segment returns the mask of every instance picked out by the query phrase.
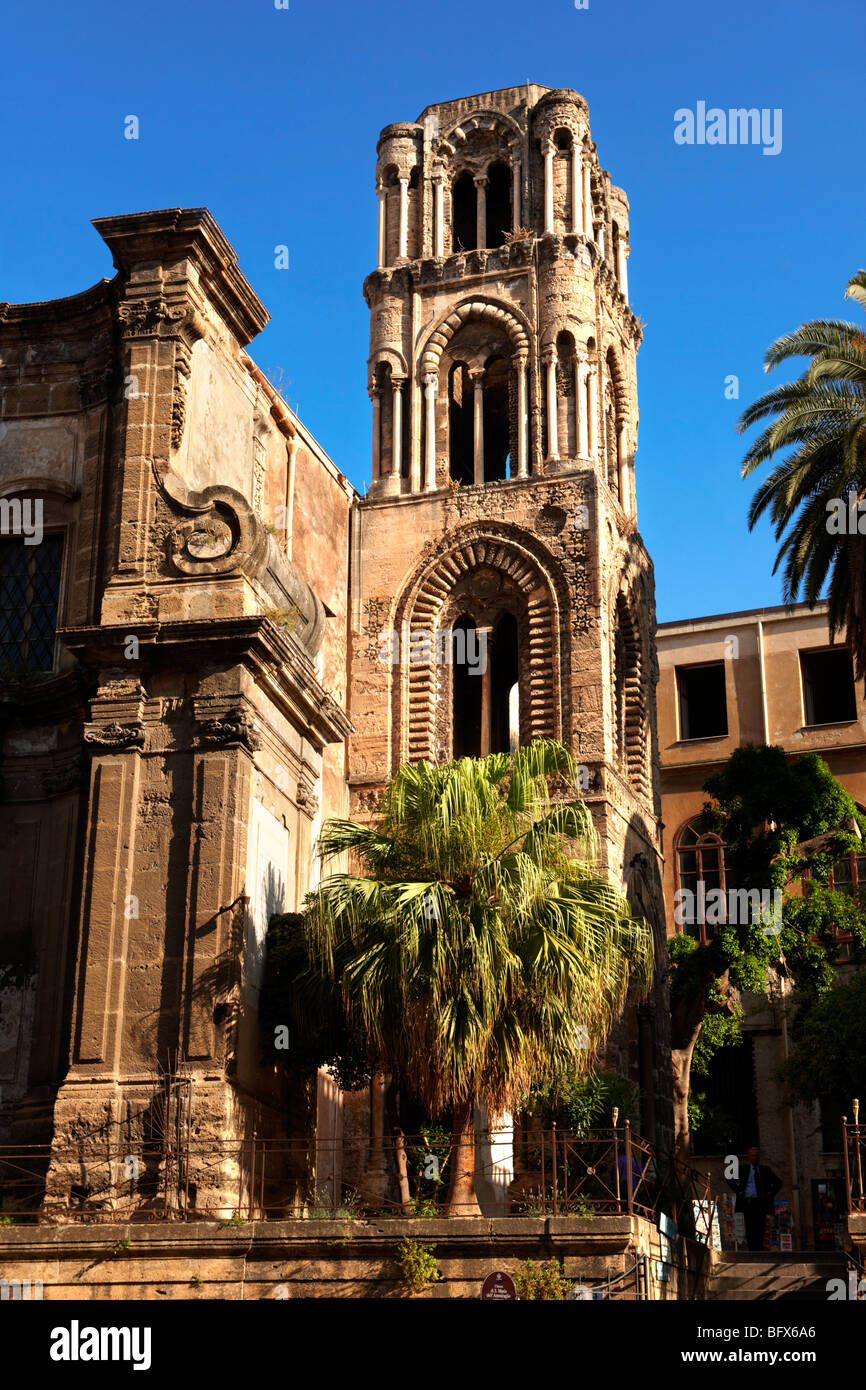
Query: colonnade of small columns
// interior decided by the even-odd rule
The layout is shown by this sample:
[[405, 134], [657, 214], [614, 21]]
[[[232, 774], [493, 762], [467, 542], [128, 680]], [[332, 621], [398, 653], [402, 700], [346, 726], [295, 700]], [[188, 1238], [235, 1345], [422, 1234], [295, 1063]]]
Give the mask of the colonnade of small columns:
[[[436, 491], [436, 403], [438, 396], [438, 374], [429, 372], [423, 378], [425, 409], [425, 444], [423, 464], [423, 492]], [[526, 479], [529, 475], [529, 455], [527, 393], [528, 354], [519, 352], [513, 359], [517, 380], [517, 471], [511, 475]], [[476, 486], [484, 483], [484, 426], [483, 413], [484, 369], [476, 367], [469, 371], [473, 386], [473, 480]]]
[[[581, 146], [573, 135], [570, 156], [571, 204], [571, 221], [570, 232], [582, 235], [588, 240], [595, 240], [603, 260], [606, 254], [606, 234], [604, 220], [593, 223], [590, 161], [585, 158]], [[555, 186], [554, 163], [557, 149], [552, 132], [545, 140], [542, 147], [544, 162], [544, 231], [546, 235], [555, 233]], [[620, 234], [615, 247], [615, 272], [618, 285], [627, 304], [628, 298], [627, 261], [628, 249], [626, 238]]]
[[[597, 243], [602, 259], [606, 254], [605, 222], [593, 223], [590, 162], [583, 157], [581, 146], [574, 140], [571, 149], [571, 231]], [[432, 254], [438, 259], [445, 256], [445, 188], [448, 175], [444, 168], [436, 168], [432, 176], [433, 202]], [[555, 230], [554, 187], [554, 164], [556, 148], [552, 135], [544, 143], [544, 233], [553, 234]], [[408, 258], [408, 220], [410, 175], [398, 176], [399, 198], [397, 260]], [[377, 182], [378, 212], [377, 268], [382, 269], [387, 263], [386, 231], [387, 224], [386, 205], [388, 189], [383, 180]], [[482, 249], [486, 248], [487, 237], [485, 192], [487, 184], [486, 172], [473, 175], [476, 188], [477, 246]], [[521, 184], [522, 161], [512, 157], [512, 231], [520, 228], [522, 211]], [[628, 303], [627, 240], [620, 234], [615, 249], [617, 282], [624, 297]]]
[[[599, 463], [598, 414], [598, 366], [579, 351], [575, 357], [575, 417], [577, 440], [577, 455], [580, 460]], [[560, 459], [557, 378], [558, 355], [554, 346], [544, 349], [542, 360], [545, 369], [546, 387], [547, 462], [556, 462]], [[617, 477], [620, 502], [626, 510], [630, 510], [630, 494], [627, 425], [620, 420], [617, 427]]]
[[390, 376], [390, 383], [392, 409], [391, 414], [391, 454], [387, 475], [384, 469], [384, 461], [381, 456], [382, 411], [382, 395], [383, 387], [377, 382], [373, 382], [369, 388], [372, 406], [372, 477], [373, 481], [388, 475], [395, 482], [396, 490], [399, 490], [402, 473], [403, 403], [403, 388], [407, 378], [398, 376]]
[[[387, 387], [375, 381], [370, 387], [373, 418], [372, 480], [389, 477], [394, 491], [400, 492], [403, 463], [403, 393], [406, 377], [391, 376]], [[577, 459], [599, 464], [598, 394], [599, 388], [598, 364], [579, 351], [574, 358]], [[437, 491], [437, 433], [436, 404], [439, 397], [439, 374], [430, 372], [422, 378], [424, 405], [424, 448], [420, 477], [410, 475], [410, 491]], [[517, 395], [517, 465], [511, 476], [520, 479], [529, 478], [528, 354], [519, 352], [512, 359], [516, 373]], [[545, 374], [545, 416], [547, 427], [547, 463], [560, 461], [557, 377], [558, 356], [555, 347], [546, 348], [541, 356]], [[484, 484], [484, 368], [475, 366], [468, 370], [473, 389], [473, 482], [477, 487]], [[618, 420], [616, 435], [616, 469], [620, 503], [627, 512], [631, 510], [628, 425]], [[391, 394], [391, 448], [389, 460], [381, 458], [382, 394], [389, 386]]]
[[[450, 177], [444, 168], [436, 168], [431, 179], [434, 197], [433, 210], [432, 255], [441, 259], [445, 254], [445, 189]], [[398, 239], [397, 260], [406, 259], [408, 255], [408, 217], [410, 176], [399, 176], [397, 182], [399, 186]], [[378, 201], [377, 268], [381, 269], [387, 264], [387, 204], [388, 186], [380, 179], [376, 187]], [[477, 243], [478, 249], [485, 249], [487, 244], [486, 205], [485, 191], [488, 181], [486, 172], [473, 175], [476, 193]], [[522, 161], [514, 157], [510, 162], [512, 178], [512, 230], [516, 231], [520, 226], [522, 206], [521, 191]]]

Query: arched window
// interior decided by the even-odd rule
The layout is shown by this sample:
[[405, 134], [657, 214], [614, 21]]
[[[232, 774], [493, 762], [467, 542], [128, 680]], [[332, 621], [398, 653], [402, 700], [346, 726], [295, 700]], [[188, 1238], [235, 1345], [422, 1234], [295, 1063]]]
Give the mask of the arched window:
[[510, 362], [502, 357], [493, 357], [486, 362], [483, 389], [484, 469], [484, 482], [503, 480], [508, 476], [509, 460], [511, 449], [510, 395], [511, 379]]
[[512, 611], [500, 609], [495, 616], [488, 611], [474, 617], [464, 612], [453, 624], [451, 631], [453, 757], [482, 756], [490, 753], [510, 751], [519, 745], [520, 731], [518, 639], [518, 622]]
[[504, 480], [516, 473], [518, 384], [512, 345], [505, 328], [473, 316], [466, 320], [447, 346], [440, 360], [438, 379], [439, 399], [436, 405], [437, 426], [442, 432], [442, 442], [447, 451], [448, 474], [452, 480], [468, 485]]
[[575, 346], [572, 334], [567, 331], [561, 331], [556, 338], [557, 370], [558, 441], [560, 458], [577, 458], [578, 447], [577, 436], [576, 412]]
[[407, 258], [414, 259], [421, 255], [420, 232], [420, 166], [414, 166], [410, 172], [407, 193]]
[[620, 284], [619, 232], [618, 224], [614, 221], [611, 230], [611, 248], [612, 268], [618, 287]]
[[[866, 854], [853, 850], [834, 863], [828, 876], [827, 885], [831, 890], [842, 893], [854, 899], [862, 909], [866, 906]], [[834, 935], [839, 943], [839, 955], [835, 958], [839, 964], [852, 959], [852, 944], [854, 939], [851, 934], [837, 927]], [[805, 870], [803, 887], [804, 893], [809, 891], [809, 871]]]
[[482, 700], [485, 675], [478, 670], [478, 663], [470, 664], [466, 655], [478, 653], [479, 645], [475, 622], [470, 616], [463, 614], [454, 622], [452, 629], [452, 712], [453, 758], [476, 757], [482, 753]]
[[592, 371], [599, 371], [596, 362], [596, 341], [591, 335], [587, 340], [586, 351], [590, 365], [591, 371], [587, 372], [584, 381], [584, 398], [582, 403], [584, 412], [584, 417], [587, 422], [588, 448], [590, 456], [596, 457], [592, 441], [597, 440], [597, 420], [594, 416], [593, 407], [593, 393], [591, 381]]
[[486, 218], [487, 246], [494, 248], [503, 244], [505, 239], [504, 233], [512, 229], [512, 176], [507, 164], [497, 163], [490, 166], [487, 172], [486, 203]]
[[574, 144], [571, 132], [565, 128], [555, 131], [554, 138], [555, 157], [553, 169], [554, 191], [554, 227], [560, 231], [570, 231], [572, 226], [572, 164], [574, 157]]
[[866, 854], [859, 854], [855, 851], [851, 851], [849, 855], [835, 863], [830, 875], [831, 885], [835, 891], [839, 891], [856, 898], [861, 895], [866, 903]]
[[622, 429], [624, 422], [623, 393], [623, 384], [615, 353], [612, 348], [607, 351], [605, 363], [604, 394], [604, 436], [606, 455], [606, 470], [608, 486], [623, 505], [627, 507], [627, 498], [622, 496], [622, 490], [620, 486], [620, 445]]
[[713, 936], [713, 925], [705, 920], [706, 914], [705, 907], [707, 895], [716, 889], [727, 895], [729, 887], [726, 858], [726, 848], [719, 836], [699, 829], [700, 817], [695, 817], [682, 827], [675, 840], [674, 868], [675, 890], [683, 895], [676, 902], [677, 929], [696, 937], [704, 944]]
[[490, 752], [509, 752], [519, 738], [518, 640], [517, 620], [511, 612], [504, 612], [496, 621], [493, 628], [489, 651], [491, 720]]
[[474, 432], [473, 421], [474, 399], [473, 386], [466, 363], [458, 362], [451, 367], [448, 380], [449, 432], [449, 474], [451, 479], [470, 486], [474, 480]]
[[385, 191], [385, 263], [392, 266], [397, 259], [399, 254], [399, 225], [400, 193], [398, 172], [396, 166], [391, 165], [383, 171], [382, 180]]
[[468, 172], [463, 172], [454, 182], [452, 186], [452, 251], [456, 252], [477, 249], [477, 189], [472, 175]]
[[391, 368], [388, 363], [380, 362], [375, 370], [375, 381], [379, 402], [379, 434], [378, 443], [379, 477], [389, 474], [393, 448], [393, 397], [391, 375]]

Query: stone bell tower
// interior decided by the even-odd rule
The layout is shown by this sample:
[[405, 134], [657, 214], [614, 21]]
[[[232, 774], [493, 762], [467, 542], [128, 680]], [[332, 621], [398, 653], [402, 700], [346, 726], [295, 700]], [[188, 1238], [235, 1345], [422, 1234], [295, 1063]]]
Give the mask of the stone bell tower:
[[[363, 289], [372, 315], [368, 383], [373, 415], [372, 484], [353, 516], [350, 781], [353, 815], [371, 814], [385, 779], [399, 762], [502, 751], [545, 734], [569, 743], [581, 765], [582, 788], [594, 815], [604, 867], [655, 929], [661, 962], [665, 935], [660, 870], [660, 814], [654, 705], [656, 671], [653, 569], [637, 531], [634, 471], [638, 418], [635, 358], [642, 330], [628, 303], [629, 201], [598, 162], [585, 100], [575, 92], [529, 85], [432, 105], [414, 122], [384, 128], [377, 145], [378, 256]], [[671, 1121], [661, 981], [653, 1000], [621, 1021], [608, 1060], [642, 1086], [645, 1128], [664, 1138]]]

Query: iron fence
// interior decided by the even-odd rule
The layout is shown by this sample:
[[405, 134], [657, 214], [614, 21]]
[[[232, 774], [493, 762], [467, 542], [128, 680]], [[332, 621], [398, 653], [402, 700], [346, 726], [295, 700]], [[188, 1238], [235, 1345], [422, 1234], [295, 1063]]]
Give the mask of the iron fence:
[[842, 1118], [842, 1143], [845, 1183], [849, 1212], [866, 1212], [866, 1187], [863, 1182], [866, 1177], [866, 1127], [859, 1125], [859, 1106], [855, 1104], [857, 1113], [853, 1124], [848, 1123], [847, 1117]]
[[694, 1201], [710, 1201], [709, 1179], [657, 1151], [627, 1125], [580, 1134], [558, 1129], [495, 1129], [456, 1141], [442, 1134], [323, 1137], [306, 1141], [255, 1137], [227, 1142], [202, 1142], [178, 1127], [152, 1141], [136, 1144], [100, 1130], [70, 1148], [51, 1146], [0, 1147], [0, 1215], [19, 1221], [141, 1221], [335, 1219], [357, 1216], [444, 1217], [454, 1212], [446, 1200], [453, 1168], [474, 1171], [476, 1191], [484, 1216], [565, 1216], [640, 1215], [652, 1220], [663, 1210], [685, 1234], [694, 1233]]

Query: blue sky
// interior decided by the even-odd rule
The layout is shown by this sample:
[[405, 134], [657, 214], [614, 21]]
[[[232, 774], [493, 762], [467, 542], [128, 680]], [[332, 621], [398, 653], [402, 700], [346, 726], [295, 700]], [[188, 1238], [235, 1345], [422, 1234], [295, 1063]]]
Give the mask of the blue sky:
[[[5, 10], [0, 118], [4, 164], [0, 210], [0, 300], [29, 301], [75, 293], [112, 272], [109, 253], [90, 224], [91, 217], [149, 208], [207, 205], [218, 219], [273, 321], [250, 349], [352, 482], [362, 488], [369, 475], [370, 406], [365, 387], [369, 322], [360, 287], [376, 256], [375, 144], [384, 124], [413, 119], [430, 102], [524, 82], [576, 89], [586, 97], [602, 164], [629, 195], [631, 210], [630, 296], [647, 327], [639, 358], [640, 437], [637, 461], [639, 524], [655, 563], [659, 620], [778, 603], [770, 532], [748, 535], [744, 519], [752, 485], [738, 479], [742, 444], [734, 429], [740, 409], [771, 383], [760, 366], [768, 342], [808, 317], [858, 317], [842, 297], [847, 279], [866, 262], [862, 165], [865, 11], [861, 0], [730, 0], [722, 5], [594, 0], [582, 11], [570, 0], [349, 4], [294, 0], [282, 11], [271, 0], [65, 4], [49, 1]], [[673, 139], [675, 111], [701, 101], [716, 107], [782, 108], [781, 153], [766, 157], [759, 146], [680, 146]], [[133, 113], [141, 121], [138, 141], [124, 140], [124, 118]], [[274, 246], [289, 246], [290, 269], [274, 269]], [[727, 376], [739, 377], [740, 400], [724, 399]]]

